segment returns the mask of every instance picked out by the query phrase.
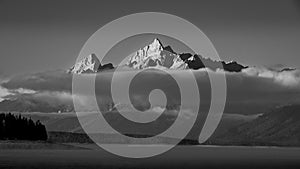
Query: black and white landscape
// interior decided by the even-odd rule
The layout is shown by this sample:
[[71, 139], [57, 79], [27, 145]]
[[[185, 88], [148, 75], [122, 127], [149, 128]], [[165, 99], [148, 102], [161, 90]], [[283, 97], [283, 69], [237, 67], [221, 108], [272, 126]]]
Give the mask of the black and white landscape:
[[[0, 168], [190, 168], [298, 168], [300, 164], [300, 67], [299, 51], [300, 37], [300, 4], [298, 0], [278, 1], [192, 1], [183, 2], [163, 1], [143, 2], [133, 1], [129, 3], [114, 0], [105, 2], [91, 1], [85, 2], [64, 0], [59, 2], [41, 1], [16, 2], [3, 0], [0, 4]], [[170, 13], [186, 19], [200, 28], [211, 40], [220, 56], [220, 60], [215, 60], [194, 51], [179, 40], [164, 35], [151, 33], [139, 34], [120, 40], [105, 56], [101, 56], [96, 52], [92, 52], [82, 58], [76, 59], [86, 40], [98, 29], [110, 21], [129, 14], [144, 11], [153, 11]], [[147, 141], [139, 138], [150, 138], [167, 129], [177, 120], [183, 123], [192, 118], [196, 121], [190, 132], [175, 148], [161, 155], [146, 159], [131, 159], [116, 156], [100, 148], [97, 144], [105, 144], [120, 146], [164, 146], [172, 144], [180, 139], [176, 137], [158, 137]], [[199, 144], [198, 139], [211, 106], [212, 88], [209, 74], [219, 76], [224, 74], [226, 79], [226, 101], [221, 121], [210, 138], [203, 143]], [[181, 105], [182, 101], [178, 88], [169, 76], [175, 77], [187, 86], [192, 82], [187, 73], [192, 73], [198, 87], [200, 100], [199, 109], [192, 104]], [[94, 132], [89, 136], [81, 126], [98, 127], [99, 110], [110, 125], [119, 132], [127, 136], [126, 140], [115, 133]], [[95, 78], [95, 95], [87, 94], [83, 92], [73, 93], [73, 77], [81, 77], [85, 82]], [[125, 90], [125, 80], [133, 76], [136, 72], [140, 72], [129, 86], [130, 103], [126, 95], [114, 100], [111, 92], [112, 78], [117, 75], [113, 82], [121, 86], [118, 90]], [[152, 124], [139, 125], [127, 124], [119, 110], [130, 116], [144, 116], [150, 119], [155, 119]], [[151, 100], [149, 93], [155, 88], [163, 89], [167, 101], [159, 97]], [[89, 120], [81, 125], [78, 119], [78, 115]], [[96, 145], [91, 136], [99, 141]], [[96, 96], [97, 105], [92, 104]], [[79, 103], [74, 107], [74, 99]], [[156, 119], [164, 111], [163, 115]]]

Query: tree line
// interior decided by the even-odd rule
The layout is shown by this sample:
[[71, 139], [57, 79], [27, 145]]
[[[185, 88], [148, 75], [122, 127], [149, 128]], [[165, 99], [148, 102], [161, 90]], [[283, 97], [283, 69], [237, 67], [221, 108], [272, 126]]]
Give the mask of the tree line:
[[30, 118], [26, 118], [21, 116], [22, 115], [14, 115], [10, 113], [1, 113], [0, 116], [0, 140], [47, 140], [47, 132], [45, 127], [39, 120], [35, 122]]

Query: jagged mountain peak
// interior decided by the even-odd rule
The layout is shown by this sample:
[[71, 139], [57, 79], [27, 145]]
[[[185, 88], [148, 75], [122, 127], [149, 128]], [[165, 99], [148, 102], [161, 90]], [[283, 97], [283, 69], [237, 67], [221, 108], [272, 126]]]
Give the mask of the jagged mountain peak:
[[68, 70], [68, 73], [80, 74], [85, 73], [96, 73], [100, 71], [108, 69], [112, 69], [114, 68], [112, 64], [110, 63], [103, 65], [101, 65], [100, 61], [96, 55], [96, 54], [93, 53], [85, 57], [80, 60], [73, 66]]
[[152, 41], [153, 42], [143, 48], [138, 50], [137, 53], [140, 55], [145, 55], [143, 54], [152, 55], [157, 54], [161, 52], [162, 50], [163, 52], [163, 48], [164, 48], [161, 42], [158, 38], [156, 38]]
[[152, 68], [154, 67], [162, 69], [185, 69], [186, 65], [172, 49], [170, 46], [167, 46], [167, 49], [165, 49], [161, 42], [158, 38], [155, 38], [152, 42], [152, 43], [140, 49], [131, 56], [126, 64], [128, 66], [134, 69], [139, 69]]
[[148, 45], [149, 47], [149, 49], [158, 50], [156, 51], [161, 51], [165, 50], [175, 54], [177, 53], [175, 52], [174, 51], [171, 47], [170, 45], [166, 46], [163, 45], [161, 41], [162, 40], [160, 40], [157, 38], [156, 38]]
[[163, 46], [161, 42], [158, 38], [155, 38], [151, 44], [149, 46], [156, 48], [158, 47], [158, 48], [162, 47], [163, 49]]
[[79, 74], [84, 73], [92, 73], [97, 72], [98, 69], [101, 64], [99, 60], [95, 54], [93, 53], [83, 58], [79, 61], [72, 67], [70, 68], [68, 72], [73, 73]]

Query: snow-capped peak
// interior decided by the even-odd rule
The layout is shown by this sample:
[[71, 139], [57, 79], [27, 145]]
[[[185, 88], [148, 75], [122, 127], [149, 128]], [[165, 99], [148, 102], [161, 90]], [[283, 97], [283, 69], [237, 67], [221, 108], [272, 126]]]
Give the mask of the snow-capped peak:
[[95, 54], [91, 54], [86, 57], [85, 57], [79, 61], [72, 67], [69, 70], [70, 73], [74, 73], [78, 74], [85, 73], [94, 73], [98, 71], [99, 66], [101, 66], [101, 64], [99, 60]]
[[95, 73], [106, 70], [113, 69], [114, 69], [114, 66], [110, 63], [102, 65], [101, 64], [97, 56], [95, 56], [97, 55], [92, 53], [86, 57], [85, 57], [79, 61], [66, 72], [71, 73], [77, 74], [88, 73]]
[[137, 55], [142, 56], [152, 56], [158, 54], [163, 50], [163, 46], [160, 41], [156, 38], [155, 38], [152, 43], [137, 51]]
[[176, 53], [171, 52], [168, 50], [164, 50], [164, 47], [161, 42], [158, 38], [155, 38], [152, 43], [140, 49], [132, 56], [131, 56], [126, 65], [132, 68], [137, 69], [152, 68], [177, 69], [186, 68], [187, 65], [182, 61]]
[[163, 46], [159, 39], [155, 38], [151, 44], [149, 46], [149, 50], [152, 51], [162, 51], [163, 50]]

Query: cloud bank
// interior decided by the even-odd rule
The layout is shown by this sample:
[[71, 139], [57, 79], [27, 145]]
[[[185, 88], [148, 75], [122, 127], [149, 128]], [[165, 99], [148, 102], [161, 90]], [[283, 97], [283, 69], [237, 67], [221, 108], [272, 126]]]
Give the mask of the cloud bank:
[[275, 82], [288, 87], [299, 87], [300, 81], [300, 70], [294, 70], [278, 71], [268, 69], [264, 68], [250, 68], [242, 70], [243, 72], [244, 73], [250, 76], [262, 77], [263, 78], [273, 79], [274, 81]]
[[[227, 88], [227, 100], [225, 109], [225, 113], [251, 114], [261, 113], [265, 110], [273, 107], [277, 105], [300, 103], [300, 70], [277, 71], [264, 68], [257, 68], [253, 67], [245, 69], [241, 72], [237, 73], [232, 73], [226, 72]], [[13, 77], [7, 81], [1, 84], [0, 95], [1, 99], [14, 99], [26, 96], [26, 98], [30, 97], [35, 100], [44, 101], [50, 104], [55, 104], [62, 103], [71, 104], [74, 97], [81, 99], [83, 105], [87, 105], [92, 96], [79, 95], [77, 96], [72, 96], [72, 75], [61, 71], [54, 71], [52, 72], [46, 72]], [[144, 92], [144, 88], [160, 83], [159, 80], [152, 80], [154, 76], [163, 79], [168, 75], [156, 71], [148, 71], [149, 76], [142, 76], [145, 77], [132, 87], [135, 89], [133, 93], [137, 99], [132, 101], [137, 104], [149, 102], [148, 94]], [[223, 70], [214, 71], [207, 69], [193, 71], [196, 78], [200, 91], [202, 105], [210, 105], [210, 83], [207, 75], [207, 71], [218, 74]], [[96, 75], [99, 80], [97, 96], [107, 103], [111, 102], [110, 87], [112, 72], [103, 72]], [[188, 86], [190, 82], [183, 71], [172, 71], [171, 74], [181, 79]], [[115, 82], [122, 84], [123, 78], [128, 78], [132, 71], [127, 71], [123, 72], [116, 72], [123, 74]], [[170, 87], [166, 90], [175, 91], [175, 87], [168, 84], [161, 84]], [[172, 103], [176, 104], [181, 101], [174, 96]]]

